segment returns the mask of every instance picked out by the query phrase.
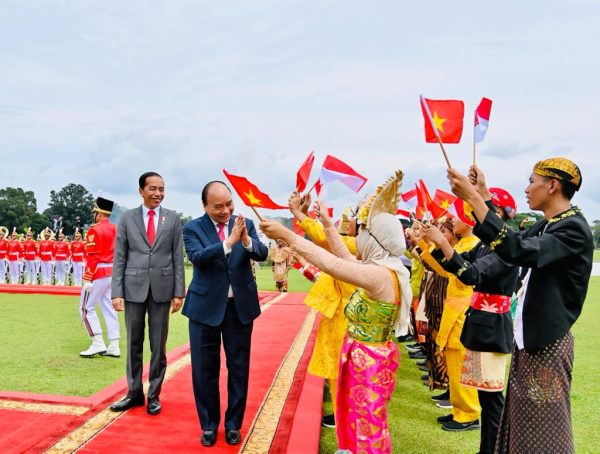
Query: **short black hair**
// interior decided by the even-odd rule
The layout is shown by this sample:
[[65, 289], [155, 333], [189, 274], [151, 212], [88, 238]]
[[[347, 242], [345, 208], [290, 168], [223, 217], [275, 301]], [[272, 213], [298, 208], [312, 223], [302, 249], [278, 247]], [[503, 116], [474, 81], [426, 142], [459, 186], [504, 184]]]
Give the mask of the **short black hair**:
[[156, 176], [161, 178], [162, 179], [161, 175], [155, 172], [146, 172], [139, 177], [139, 188], [142, 189], [145, 187], [147, 178]]
[[576, 185], [568, 181], [556, 178], [550, 177], [542, 177], [547, 181], [554, 179], [560, 183], [560, 191], [563, 196], [569, 201], [572, 199], [577, 189]]
[[227, 186], [227, 184], [222, 181], [218, 180], [214, 180], [209, 182], [204, 186], [201, 196], [203, 204], [205, 207], [207, 203], [207, 195], [210, 188], [213, 184], [217, 184], [217, 183], [221, 184], [227, 188], [230, 193], [231, 193], [231, 189]]
[[576, 191], [577, 191], [577, 187], [572, 183], [567, 181], [561, 181], [561, 191], [563, 195], [566, 199], [570, 201], [573, 197]]

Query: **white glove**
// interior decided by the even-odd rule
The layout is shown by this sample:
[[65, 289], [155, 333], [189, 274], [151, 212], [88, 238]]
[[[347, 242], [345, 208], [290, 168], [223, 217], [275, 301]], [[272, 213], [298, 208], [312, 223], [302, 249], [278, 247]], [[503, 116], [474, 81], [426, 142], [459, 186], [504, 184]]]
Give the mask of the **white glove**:
[[83, 281], [83, 286], [82, 286], [84, 291], [87, 292], [91, 291], [93, 283], [89, 281]]

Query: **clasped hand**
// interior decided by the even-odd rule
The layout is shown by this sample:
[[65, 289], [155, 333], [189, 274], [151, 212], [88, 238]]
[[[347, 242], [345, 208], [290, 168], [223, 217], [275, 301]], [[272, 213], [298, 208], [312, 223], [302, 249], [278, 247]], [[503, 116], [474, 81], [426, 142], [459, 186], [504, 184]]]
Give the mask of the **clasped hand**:
[[250, 239], [247, 231], [245, 219], [240, 213], [235, 220], [232, 229], [230, 230], [228, 238], [225, 240], [228, 247], [230, 250], [240, 239], [245, 246], [246, 246], [250, 243]]

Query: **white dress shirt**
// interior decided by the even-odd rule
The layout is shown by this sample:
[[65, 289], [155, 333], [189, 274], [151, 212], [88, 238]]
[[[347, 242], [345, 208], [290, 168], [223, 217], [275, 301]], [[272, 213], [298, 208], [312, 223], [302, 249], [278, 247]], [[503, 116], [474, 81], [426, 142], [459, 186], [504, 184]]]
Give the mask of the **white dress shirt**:
[[[150, 216], [149, 217], [149, 212], [151, 209], [147, 207], [144, 205], [142, 205], [143, 215], [144, 225], [147, 233], [148, 229], [148, 225]], [[155, 234], [157, 229], [157, 225], [160, 213], [160, 206], [157, 207], [153, 209], [154, 213], [155, 211], [154, 222], [154, 228]]]
[[[226, 256], [231, 252], [231, 249], [227, 247], [226, 241], [222, 241], [223, 249]], [[224, 238], [227, 239], [229, 235], [228, 223], [224, 223], [224, 227], [223, 230], [224, 234]], [[243, 247], [250, 252], [252, 251], [252, 238], [249, 237], [249, 245], [247, 246], [242, 243]], [[233, 290], [230, 284], [228, 291], [228, 298], [234, 298]], [[218, 234], [219, 228], [219, 222], [211, 218], [217, 232]]]

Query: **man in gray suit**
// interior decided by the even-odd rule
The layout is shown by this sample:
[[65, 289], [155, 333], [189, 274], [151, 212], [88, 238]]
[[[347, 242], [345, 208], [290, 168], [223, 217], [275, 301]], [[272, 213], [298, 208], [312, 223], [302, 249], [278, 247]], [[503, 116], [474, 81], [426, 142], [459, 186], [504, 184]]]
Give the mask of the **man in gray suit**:
[[144, 405], [142, 378], [145, 317], [147, 312], [151, 353], [147, 412], [153, 416], [161, 411], [159, 396], [167, 365], [166, 348], [169, 320], [169, 310], [174, 313], [181, 308], [185, 291], [182, 232], [181, 221], [176, 212], [160, 207], [164, 197], [164, 182], [161, 176], [154, 172], [148, 172], [139, 177], [139, 192], [143, 200], [143, 205], [124, 213], [119, 222], [115, 246], [112, 281], [112, 306], [118, 311], [125, 309], [125, 321], [127, 333], [127, 368], [128, 394], [124, 399], [111, 405], [111, 411], [124, 411], [130, 408]]

